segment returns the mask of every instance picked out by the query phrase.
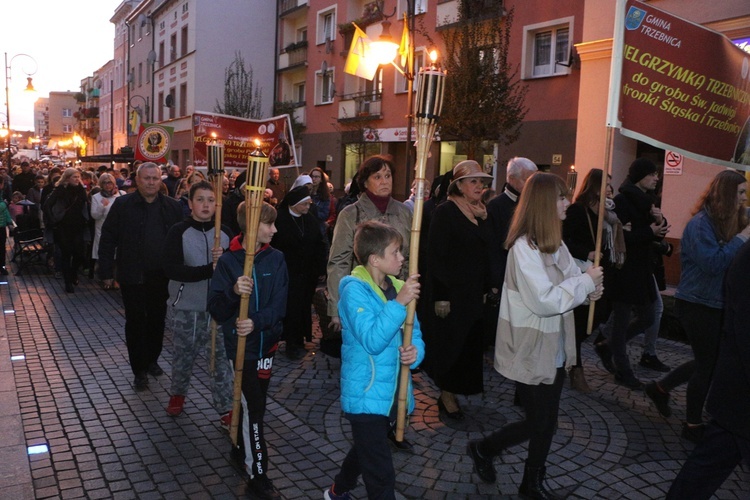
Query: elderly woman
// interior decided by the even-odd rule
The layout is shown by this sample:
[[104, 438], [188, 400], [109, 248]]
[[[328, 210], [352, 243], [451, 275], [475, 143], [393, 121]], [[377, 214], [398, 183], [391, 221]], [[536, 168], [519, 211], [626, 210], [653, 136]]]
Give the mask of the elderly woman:
[[366, 159], [359, 168], [357, 175], [359, 187], [362, 193], [356, 202], [344, 208], [339, 215], [334, 231], [327, 267], [328, 279], [327, 283], [329, 296], [328, 309], [333, 330], [341, 330], [337, 309], [339, 293], [338, 289], [341, 279], [349, 274], [356, 264], [353, 249], [354, 232], [358, 224], [370, 220], [377, 220], [393, 226], [403, 237], [402, 254], [407, 258], [402, 268], [403, 278], [408, 272], [409, 245], [412, 214], [402, 203], [392, 198], [394, 166], [389, 156], [375, 155]]
[[68, 168], [64, 172], [53, 191], [45, 201], [44, 210], [46, 223], [52, 226], [55, 244], [59, 247], [66, 293], [73, 293], [78, 282], [77, 272], [85, 257], [85, 248], [84, 233], [87, 227], [88, 213], [88, 201], [85, 189], [81, 183], [81, 174], [76, 168]]
[[94, 232], [94, 236], [91, 255], [93, 268], [95, 261], [98, 260], [98, 249], [102, 226], [113, 203], [116, 198], [124, 193], [117, 189], [115, 176], [105, 173], [100, 176], [98, 184], [100, 191], [92, 196], [91, 201], [91, 217], [95, 220]]
[[442, 392], [437, 402], [440, 413], [449, 419], [462, 420], [464, 416], [454, 394], [470, 395], [483, 392], [483, 298], [488, 286], [489, 267], [487, 246], [490, 238], [490, 226], [486, 223], [487, 211], [481, 200], [485, 180], [492, 177], [483, 172], [479, 164], [471, 159], [457, 164], [453, 170], [453, 179], [447, 190], [448, 201], [435, 208], [429, 230], [429, 244], [427, 250], [427, 299], [432, 304], [429, 321], [429, 335], [426, 339], [426, 369]]

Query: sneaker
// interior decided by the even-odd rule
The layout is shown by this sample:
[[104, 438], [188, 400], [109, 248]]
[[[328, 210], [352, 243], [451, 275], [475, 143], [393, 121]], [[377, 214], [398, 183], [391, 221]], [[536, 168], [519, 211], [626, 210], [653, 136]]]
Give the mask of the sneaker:
[[643, 388], [643, 383], [634, 376], [632, 372], [625, 373], [617, 372], [615, 375], [615, 382], [618, 384], [633, 390], [638, 390]]
[[606, 342], [602, 342], [594, 345], [595, 352], [599, 357], [605, 370], [609, 372], [614, 374], [616, 370], [614, 364], [612, 357], [612, 353], [609, 347]]
[[134, 386], [137, 391], [143, 391], [149, 388], [149, 384], [148, 379], [145, 373], [140, 375], [136, 375], [133, 382]]
[[264, 500], [272, 500], [281, 498], [280, 492], [275, 488], [271, 480], [264, 474], [262, 475], [258, 475], [252, 478], [247, 481], [248, 492], [252, 497]]
[[496, 471], [495, 471], [492, 458], [487, 458], [482, 456], [479, 451], [479, 441], [471, 441], [467, 447], [467, 452], [473, 463], [475, 471], [482, 481], [489, 483], [496, 483]]
[[705, 425], [702, 424], [698, 425], [690, 425], [689, 426], [687, 422], [683, 422], [682, 427], [681, 437], [696, 444], [701, 441], [705, 430]]
[[155, 377], [163, 375], [164, 372], [158, 364], [158, 363], [155, 362], [150, 364], [147, 371], [149, 375], [151, 375]]
[[330, 488], [325, 490], [323, 495], [324, 500], [350, 500], [351, 498], [349, 492], [345, 492], [341, 494], [335, 494], [334, 491], [335, 484]]
[[647, 353], [644, 353], [641, 358], [639, 365], [646, 368], [657, 371], [666, 373], [670, 371], [670, 367], [661, 362], [656, 355], [651, 355]]
[[230, 430], [233, 411], [231, 410], [221, 415], [220, 420], [220, 427], [225, 430], [228, 431]]
[[412, 451], [413, 445], [409, 441], [404, 438], [402, 441], [397, 441], [396, 437], [395, 428], [392, 428], [388, 434], [388, 438], [394, 451]]
[[174, 417], [178, 416], [182, 413], [185, 399], [185, 395], [174, 395], [170, 397], [170, 399], [166, 411], [170, 416]]
[[661, 415], [666, 418], [670, 417], [672, 413], [669, 404], [670, 396], [668, 392], [663, 392], [656, 382], [647, 383], [644, 388], [646, 394], [652, 401]]

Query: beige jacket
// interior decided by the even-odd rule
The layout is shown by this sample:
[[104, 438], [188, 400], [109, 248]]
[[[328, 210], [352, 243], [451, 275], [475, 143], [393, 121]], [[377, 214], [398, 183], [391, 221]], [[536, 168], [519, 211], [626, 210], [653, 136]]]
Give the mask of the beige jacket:
[[531, 247], [525, 236], [518, 239], [510, 249], [499, 313], [495, 350], [495, 369], [505, 377], [528, 385], [553, 384], [556, 373], [556, 357], [562, 345], [565, 356], [565, 368], [569, 369], [576, 361], [575, 336], [573, 309], [586, 301], [589, 294], [595, 291], [594, 281], [586, 274], [582, 274], [564, 243], [555, 254], [545, 254]]
[[340, 282], [344, 277], [349, 275], [357, 263], [353, 253], [353, 241], [356, 225], [369, 220], [376, 220], [393, 226], [403, 237], [402, 252], [405, 258], [399, 278], [405, 279], [408, 272], [410, 234], [412, 219], [412, 213], [406, 206], [394, 199], [389, 201], [385, 214], [381, 214], [366, 194], [361, 194], [357, 202], [344, 208], [338, 216], [334, 230], [327, 268], [327, 286], [329, 295], [328, 308], [328, 315], [339, 317], [337, 308]]

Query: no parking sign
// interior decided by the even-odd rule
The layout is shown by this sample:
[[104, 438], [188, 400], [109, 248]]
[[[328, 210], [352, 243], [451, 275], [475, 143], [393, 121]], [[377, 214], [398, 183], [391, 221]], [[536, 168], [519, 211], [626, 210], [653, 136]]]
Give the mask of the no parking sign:
[[664, 171], [664, 175], [682, 175], [683, 169], [683, 155], [674, 151], [666, 150], [665, 155]]

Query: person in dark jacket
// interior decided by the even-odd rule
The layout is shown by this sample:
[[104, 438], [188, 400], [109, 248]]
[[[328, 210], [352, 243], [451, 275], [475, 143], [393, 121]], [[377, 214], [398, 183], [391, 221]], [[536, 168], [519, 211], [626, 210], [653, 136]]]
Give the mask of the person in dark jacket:
[[311, 304], [319, 276], [324, 275], [326, 271], [326, 246], [322, 234], [319, 230], [319, 221], [309, 212], [312, 201], [308, 189], [304, 186], [299, 186], [288, 193], [280, 205], [276, 222], [277, 232], [270, 243], [284, 254], [289, 276], [289, 292], [287, 302], [287, 314], [284, 320], [284, 338], [286, 342], [286, 356], [293, 360], [299, 359], [304, 353], [304, 339], [311, 340], [312, 330]]
[[667, 495], [667, 500], [694, 499], [709, 499], [741, 461], [750, 464], [750, 315], [746, 314], [750, 306], [750, 243], [745, 243], [738, 252], [726, 274], [724, 290], [724, 319], [720, 350], [706, 407], [712, 418], [700, 440], [673, 483]]
[[[612, 327], [606, 344], [611, 350], [615, 368], [615, 382], [632, 389], [639, 389], [644, 386], [635, 376], [631, 367], [627, 352], [627, 341], [647, 328], [654, 322], [658, 290], [654, 277], [653, 243], [664, 238], [670, 228], [660, 210], [655, 207], [655, 197], [649, 193], [655, 189], [659, 177], [656, 165], [648, 159], [638, 158], [630, 165], [628, 175], [619, 189], [619, 193], [614, 199], [615, 211], [625, 230], [624, 235], [627, 255], [623, 267], [614, 273], [611, 287], [612, 313]], [[634, 313], [636, 320], [630, 321]]]
[[68, 168], [64, 172], [57, 185], [45, 202], [44, 209], [46, 222], [52, 226], [55, 244], [59, 247], [61, 258], [61, 263], [66, 293], [73, 293], [78, 282], [77, 272], [85, 258], [85, 251], [84, 232], [88, 227], [89, 211], [87, 194], [81, 182], [81, 173], [74, 168]]
[[489, 228], [485, 206], [481, 202], [483, 181], [491, 176], [483, 172], [477, 162], [465, 159], [453, 168], [453, 180], [447, 189], [448, 200], [435, 209], [429, 232], [427, 285], [430, 290], [429, 297], [432, 306], [429, 337], [426, 341], [426, 370], [441, 391], [437, 405], [442, 415], [455, 420], [465, 418], [454, 394], [470, 395], [483, 392], [483, 295], [487, 292], [489, 268], [488, 255]]
[[151, 162], [140, 164], [136, 176], [137, 188], [135, 192], [116, 198], [102, 227], [99, 249], [99, 274], [106, 288], [114, 285], [114, 268], [117, 264], [117, 280], [120, 284], [125, 312], [125, 329], [130, 365], [135, 376], [134, 383], [137, 390], [145, 390], [148, 386], [147, 373], [157, 377], [163, 373], [157, 362], [162, 349], [168, 293], [168, 280], [163, 270], [162, 247], [169, 228], [183, 219], [181, 207], [177, 201], [160, 193], [161, 173], [159, 166]]
[[[237, 209], [238, 224], [243, 230], [240, 247], [234, 239], [230, 252], [223, 254], [217, 264], [210, 286], [208, 301], [209, 312], [221, 326], [228, 357], [233, 362], [237, 357], [238, 336], [246, 336], [241, 386], [243, 398], [237, 442], [240, 448], [232, 453], [242, 457], [249, 476], [248, 490], [258, 498], [280, 498], [280, 494], [267, 476], [268, 462], [268, 453], [263, 431], [266, 400], [274, 358], [282, 332], [282, 322], [285, 315], [288, 289], [288, 276], [284, 255], [269, 245], [276, 231], [275, 225], [276, 211], [269, 203], [262, 206], [256, 242], [248, 242], [244, 236], [247, 235], [244, 202]], [[247, 246], [254, 244], [255, 255], [251, 277], [243, 275]], [[248, 318], [238, 322], [241, 294], [250, 294]]]
[[[202, 349], [210, 350], [211, 319], [207, 308], [208, 290], [215, 266], [224, 249], [228, 249], [230, 240], [229, 228], [221, 226], [218, 247], [214, 247], [216, 230], [214, 218], [216, 207], [216, 198], [212, 184], [202, 181], [192, 185], [189, 194], [191, 217], [171, 227], [166, 237], [163, 252], [165, 273], [169, 280], [169, 312], [170, 326], [173, 336], [173, 353], [171, 395], [167, 409], [168, 415], [177, 417], [181, 414], [190, 382], [195, 361]], [[220, 426], [228, 430], [231, 419], [232, 393], [232, 371], [225, 352], [223, 338], [215, 343], [215, 356], [211, 387], [214, 406], [220, 416]]]
[[505, 240], [522, 190], [529, 177], [538, 171], [536, 164], [528, 158], [520, 157], [513, 157], [508, 162], [506, 168], [506, 181], [502, 193], [488, 202], [487, 207], [487, 221], [492, 230], [492, 237], [489, 243], [490, 283], [490, 292], [488, 296], [488, 305], [492, 304], [496, 307], [489, 307], [489, 313], [486, 317], [485, 336], [489, 343], [494, 343], [496, 332], [498, 313], [497, 307], [500, 301], [500, 295], [503, 285], [508, 252], [504, 247]]

